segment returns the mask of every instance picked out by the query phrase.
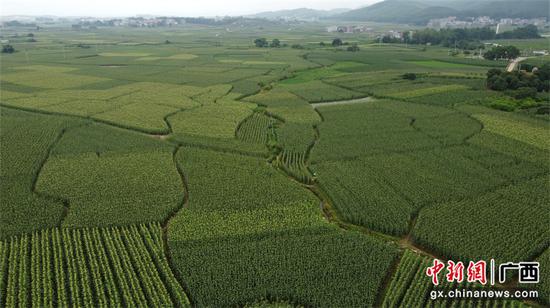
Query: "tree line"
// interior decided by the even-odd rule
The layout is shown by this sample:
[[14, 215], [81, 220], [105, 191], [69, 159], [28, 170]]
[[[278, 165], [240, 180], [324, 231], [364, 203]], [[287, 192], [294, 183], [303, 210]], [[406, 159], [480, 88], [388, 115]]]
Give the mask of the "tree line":
[[[265, 38], [258, 38], [254, 40], [254, 45], [259, 48], [276, 48], [289, 46], [287, 44], [283, 44], [279, 39], [275, 38], [270, 42]], [[335, 38], [331, 43], [331, 47], [336, 47], [347, 46], [346, 50], [351, 52], [355, 52], [360, 51], [360, 49], [357, 43], [352, 43], [351, 46], [348, 42], [344, 42], [341, 38]], [[298, 44], [294, 44], [290, 46], [295, 49], [304, 49], [304, 46]], [[327, 43], [321, 42], [318, 44], [323, 47], [327, 46]]]
[[492, 69], [487, 72], [487, 88], [498, 91], [510, 90], [514, 90], [525, 87], [534, 88], [537, 92], [548, 91], [550, 90], [550, 63], [546, 63], [539, 68], [535, 68], [530, 65], [527, 69], [531, 68], [531, 72], [522, 71], [504, 72], [499, 69]]
[[516, 29], [498, 34], [496, 34], [494, 30], [489, 27], [464, 29], [461, 28], [451, 29], [450, 28], [437, 30], [428, 28], [426, 29], [408, 32], [403, 33], [402, 38], [393, 38], [389, 36], [385, 36], [381, 38], [382, 42], [387, 43], [398, 43], [402, 42], [410, 44], [422, 44], [441, 45], [445, 47], [456, 47], [462, 49], [468, 49], [472, 50], [485, 47], [478, 42], [485, 40], [498, 39], [521, 39], [540, 38], [537, 27], [533, 25], [528, 25]]

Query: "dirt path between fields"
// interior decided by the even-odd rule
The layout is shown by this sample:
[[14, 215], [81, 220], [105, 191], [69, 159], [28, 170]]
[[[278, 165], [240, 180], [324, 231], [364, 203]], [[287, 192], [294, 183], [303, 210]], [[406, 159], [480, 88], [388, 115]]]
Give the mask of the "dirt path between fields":
[[529, 58], [527, 57], [519, 57], [513, 60], [513, 61], [509, 63], [506, 69], [507, 72], [513, 72], [516, 68], [517, 65], [521, 62]]
[[343, 105], [354, 104], [371, 102], [376, 100], [372, 97], [365, 97], [363, 98], [347, 100], [333, 101], [327, 102], [313, 103], [309, 104], [314, 108], [326, 106]]

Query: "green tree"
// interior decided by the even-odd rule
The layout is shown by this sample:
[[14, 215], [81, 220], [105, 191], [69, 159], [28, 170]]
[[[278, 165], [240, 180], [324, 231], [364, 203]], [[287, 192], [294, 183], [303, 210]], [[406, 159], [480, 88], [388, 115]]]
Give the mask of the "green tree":
[[265, 38], [258, 38], [254, 40], [254, 42], [255, 46], [259, 48], [268, 47], [269, 44]]
[[359, 46], [355, 43], [354, 43], [346, 49], [348, 50], [346, 51], [355, 52], [356, 52], [360, 50]]
[[499, 69], [490, 69], [487, 73], [487, 78], [490, 78], [494, 76], [498, 76], [502, 74], [502, 71]]
[[487, 87], [490, 89], [497, 91], [501, 91], [506, 90], [508, 85], [507, 84], [506, 80], [499, 75], [494, 75], [496, 76], [493, 76], [487, 80]]
[[13, 46], [9, 44], [7, 44], [2, 46], [2, 53], [10, 53], [10, 54], [15, 52], [15, 50]]
[[337, 47], [343, 45], [343, 41], [339, 38], [335, 38], [332, 42], [332, 46], [335, 47]]
[[415, 73], [406, 73], [402, 75], [402, 78], [408, 80], [415, 80], [417, 77]]
[[270, 46], [271, 47], [277, 48], [281, 46], [280, 40], [278, 39], [273, 39]]
[[491, 49], [484, 54], [484, 58], [491, 60], [500, 59], [513, 59], [517, 58], [520, 54], [520, 50], [517, 47], [513, 46], [496, 46]]
[[521, 87], [509, 93], [509, 94], [513, 97], [517, 99], [536, 98], [537, 94], [537, 90], [536, 88], [528, 87]]

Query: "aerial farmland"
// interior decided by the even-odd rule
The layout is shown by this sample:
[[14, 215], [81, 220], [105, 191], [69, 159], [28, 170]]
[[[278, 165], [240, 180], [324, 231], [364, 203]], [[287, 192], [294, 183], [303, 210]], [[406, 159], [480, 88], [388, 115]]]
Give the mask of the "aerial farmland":
[[[335, 22], [328, 20], [303, 21], [252, 16], [221, 19], [188, 19], [184, 23], [143, 26], [65, 21], [3, 23], [0, 79], [0, 307], [547, 307], [550, 303], [550, 57], [532, 50], [550, 49], [549, 27], [539, 26], [536, 38], [523, 38], [533, 27], [512, 27], [503, 35], [467, 27], [461, 44], [434, 37], [457, 34], [452, 29], [428, 30], [414, 22], [365, 21], [365, 30], [327, 32]], [[511, 296], [440, 296], [456, 291], [507, 293]]]

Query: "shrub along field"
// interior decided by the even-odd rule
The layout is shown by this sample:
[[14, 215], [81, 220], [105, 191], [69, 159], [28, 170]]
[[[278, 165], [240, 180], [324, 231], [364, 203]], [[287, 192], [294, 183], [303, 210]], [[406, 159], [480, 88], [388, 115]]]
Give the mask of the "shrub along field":
[[[356, 53], [329, 46], [335, 34], [319, 30], [318, 24], [298, 24], [292, 27], [272, 23], [260, 26], [179, 25], [169, 28], [130, 29], [122, 27], [79, 30], [53, 26], [35, 30], [7, 27], [3, 30], [17, 52], [1, 55], [0, 140], [0, 306], [190, 306], [423, 307], [518, 307], [548, 304], [547, 280], [550, 212], [548, 196], [550, 168], [549, 119], [540, 100], [509, 112], [490, 109], [508, 94], [486, 89], [485, 78], [489, 68], [503, 68], [507, 63], [451, 55], [445, 47], [371, 43], [369, 33], [346, 34], [345, 42], [359, 44]], [[529, 301], [499, 300], [429, 300], [432, 286], [424, 271], [434, 258], [464, 261], [493, 258], [501, 262], [540, 261], [543, 282], [534, 287], [541, 295]], [[281, 41], [281, 47], [257, 48], [253, 40], [260, 36]], [[512, 290], [527, 287], [510, 280], [505, 287]], [[520, 43], [541, 47], [548, 39], [540, 40]], [[20, 39], [33, 30], [36, 43]], [[547, 60], [536, 58], [527, 62], [538, 66]], [[472, 291], [482, 286], [463, 284]]]

